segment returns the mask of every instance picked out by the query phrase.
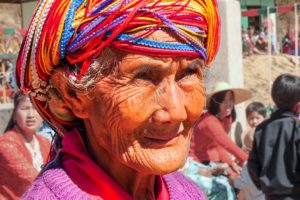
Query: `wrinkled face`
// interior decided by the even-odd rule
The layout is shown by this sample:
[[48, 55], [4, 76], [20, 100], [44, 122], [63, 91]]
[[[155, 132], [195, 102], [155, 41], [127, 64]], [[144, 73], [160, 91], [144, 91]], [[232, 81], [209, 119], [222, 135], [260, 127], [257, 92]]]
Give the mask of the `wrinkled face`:
[[[90, 105], [88, 109], [88, 120], [96, 134], [97, 142], [103, 147], [116, 159], [127, 166], [140, 172], [154, 174], [161, 174], [173, 171], [181, 167], [185, 160], [189, 149], [189, 144], [192, 124], [199, 116], [203, 109], [204, 101], [204, 88], [202, 80], [202, 75], [203, 61], [198, 58], [185, 58], [179, 57], [173, 58], [151, 57], [143, 55], [131, 54], [126, 54], [119, 63], [114, 72], [103, 78], [96, 84], [95, 88], [90, 94]], [[167, 41], [175, 41], [166, 34], [159, 34], [153, 33], [152, 39]]]
[[250, 127], [253, 128], [257, 127], [260, 123], [264, 121], [266, 119], [262, 116], [264, 115], [258, 114], [260, 113], [253, 111], [255, 112], [251, 112], [247, 117], [247, 121]]
[[38, 128], [42, 125], [42, 121], [43, 121], [41, 117], [30, 101], [29, 97], [24, 97], [19, 103], [14, 114], [14, 119], [21, 130], [26, 134], [31, 134], [35, 133]]
[[232, 91], [227, 91], [225, 95], [224, 99], [220, 104], [220, 111], [221, 119], [223, 119], [225, 117], [230, 115], [234, 107], [234, 99]]

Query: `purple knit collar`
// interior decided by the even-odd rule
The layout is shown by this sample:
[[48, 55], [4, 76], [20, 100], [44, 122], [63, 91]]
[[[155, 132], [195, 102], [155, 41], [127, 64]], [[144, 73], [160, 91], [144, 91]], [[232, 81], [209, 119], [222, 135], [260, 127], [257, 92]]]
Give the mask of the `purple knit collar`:
[[[76, 199], [84, 199], [82, 200], [92, 199], [92, 197], [88, 194], [83, 191], [75, 184], [61, 167], [57, 168], [49, 169], [44, 172], [41, 176], [46, 186], [59, 198], [57, 199], [62, 199], [66, 200], [71, 199], [72, 194], [76, 194]], [[169, 193], [170, 200], [207, 200], [204, 194], [197, 185], [189, 180], [183, 175], [179, 172], [175, 172], [163, 176], [163, 179], [166, 184], [167, 189]], [[68, 189], [62, 189], [66, 187]]]

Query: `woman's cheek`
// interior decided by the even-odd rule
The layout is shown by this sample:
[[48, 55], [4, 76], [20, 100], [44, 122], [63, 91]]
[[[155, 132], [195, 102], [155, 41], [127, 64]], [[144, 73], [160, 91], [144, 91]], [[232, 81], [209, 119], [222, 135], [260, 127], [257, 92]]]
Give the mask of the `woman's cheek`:
[[186, 94], [186, 99], [187, 111], [189, 118], [189, 120], [193, 120], [194, 121], [200, 116], [203, 111], [203, 110], [205, 103], [205, 92], [203, 86], [199, 86], [194, 88], [194, 90], [187, 93]]
[[121, 97], [117, 99], [122, 99], [122, 100], [118, 105], [118, 111], [123, 121], [123, 124], [124, 128], [129, 129], [134, 129], [138, 127], [151, 117], [151, 115], [154, 111], [156, 103], [155, 104], [155, 99], [152, 91], [148, 88], [139, 88], [133, 89], [131, 88], [127, 93], [125, 98]]

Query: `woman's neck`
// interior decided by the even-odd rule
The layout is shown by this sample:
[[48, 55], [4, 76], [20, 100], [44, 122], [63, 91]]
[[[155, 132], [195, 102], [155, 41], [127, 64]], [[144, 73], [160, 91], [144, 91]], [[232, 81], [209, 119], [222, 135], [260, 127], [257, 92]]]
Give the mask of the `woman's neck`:
[[230, 113], [229, 115], [224, 113], [218, 112], [220, 113], [216, 116], [220, 116], [218, 118], [222, 121], [227, 119], [225, 118], [229, 118], [230, 117]]
[[86, 138], [87, 148], [90, 155], [95, 162], [105, 171], [120, 185], [135, 199], [139, 200], [141, 199], [145, 200], [149, 200], [156, 199], [155, 194], [155, 175], [143, 174], [136, 171], [119, 162], [118, 160], [114, 159], [114, 156], [110, 155], [97, 141], [93, 136], [95, 134], [87, 134], [89, 137]]
[[33, 142], [34, 135], [35, 134], [29, 131], [26, 131], [22, 129], [17, 125], [15, 126], [17, 130], [21, 133], [26, 142], [30, 143]]
[[223, 127], [227, 133], [229, 133], [231, 128], [232, 122], [232, 118], [229, 114], [229, 116], [224, 116], [221, 120], [220, 118], [221, 123], [222, 121]]

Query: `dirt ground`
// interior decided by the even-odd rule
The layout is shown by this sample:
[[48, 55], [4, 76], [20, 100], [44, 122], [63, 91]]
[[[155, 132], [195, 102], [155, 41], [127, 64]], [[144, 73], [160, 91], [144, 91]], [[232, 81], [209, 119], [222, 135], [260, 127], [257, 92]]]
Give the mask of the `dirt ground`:
[[[244, 80], [245, 88], [250, 89], [253, 95], [252, 100], [256, 101], [260, 101], [267, 105], [273, 105], [270, 93], [272, 81], [279, 75], [283, 73], [289, 73], [294, 74], [297, 72], [298, 75], [300, 75], [300, 67], [296, 71], [296, 66], [293, 60], [293, 56], [283, 54], [273, 55], [269, 62], [269, 57], [266, 55], [254, 55], [243, 58], [244, 70]], [[271, 65], [268, 64], [271, 63]]]

